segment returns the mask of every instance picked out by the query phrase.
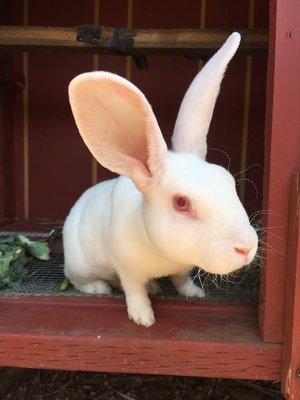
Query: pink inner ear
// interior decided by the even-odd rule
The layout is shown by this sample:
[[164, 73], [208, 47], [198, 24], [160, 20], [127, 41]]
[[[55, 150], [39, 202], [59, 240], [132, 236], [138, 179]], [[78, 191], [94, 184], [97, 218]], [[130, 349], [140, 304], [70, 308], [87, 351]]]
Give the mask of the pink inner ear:
[[139, 185], [138, 181], [148, 179], [163, 161], [166, 146], [151, 108], [144, 96], [134, 85], [124, 79], [110, 73], [97, 72], [80, 75], [71, 82], [69, 91], [71, 105], [76, 122], [84, 141], [96, 159], [104, 166], [112, 171], [131, 177]]
[[[115, 150], [123, 154], [134, 158], [140, 161], [147, 167], [147, 139], [144, 132], [145, 131], [144, 122], [141, 118], [136, 116], [136, 112], [142, 113], [141, 107], [137, 108], [133, 108], [131, 105], [131, 97], [127, 95], [119, 98], [120, 102], [112, 98], [104, 100], [104, 96], [97, 95], [97, 110], [90, 110], [96, 112], [100, 109], [102, 110], [102, 118], [98, 123], [96, 128], [98, 131], [98, 139], [110, 147], [110, 150]], [[112, 106], [111, 102], [117, 103]], [[117, 112], [112, 110], [117, 110]]]
[[[112, 133], [111, 137], [115, 146], [121, 150], [125, 154], [141, 161], [147, 167], [147, 157], [148, 159], [147, 148], [146, 124], [144, 105], [140, 98], [136, 97], [133, 92], [122, 86], [113, 87], [116, 85], [110, 85], [110, 91], [115, 93], [116, 97], [114, 100], [117, 107], [117, 112], [111, 114], [108, 106], [107, 112], [112, 116]], [[105, 102], [102, 102], [102, 107], [105, 108]], [[99, 106], [101, 103], [101, 99], [99, 99]]]

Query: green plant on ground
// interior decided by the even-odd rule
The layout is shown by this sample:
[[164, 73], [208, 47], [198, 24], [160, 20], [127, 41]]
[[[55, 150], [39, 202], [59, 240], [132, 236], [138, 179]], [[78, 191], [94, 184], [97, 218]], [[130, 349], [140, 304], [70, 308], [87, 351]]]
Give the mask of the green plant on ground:
[[17, 288], [27, 276], [28, 272], [27, 266], [32, 259], [37, 259], [43, 261], [49, 260], [50, 256], [50, 249], [47, 243], [39, 241], [33, 241], [21, 234], [18, 234], [5, 237], [0, 239], [0, 288]]

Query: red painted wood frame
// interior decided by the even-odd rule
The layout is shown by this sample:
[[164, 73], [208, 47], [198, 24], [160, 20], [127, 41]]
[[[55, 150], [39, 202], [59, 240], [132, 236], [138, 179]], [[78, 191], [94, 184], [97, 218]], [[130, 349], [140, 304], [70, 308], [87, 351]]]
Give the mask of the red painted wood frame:
[[154, 308], [157, 318], [156, 324], [150, 329], [138, 326], [128, 319], [124, 300], [93, 298], [20, 298], [0, 300], [1, 325], [0, 334], [0, 365], [39, 368], [117, 372], [125, 372], [220, 377], [279, 380], [281, 376], [282, 362], [282, 345], [263, 343], [258, 334], [256, 309], [251, 306], [232, 304], [187, 303], [183, 301], [154, 301]]
[[289, 225], [287, 262], [286, 283], [286, 291], [284, 328], [283, 359], [284, 360], [282, 381], [283, 391], [287, 399], [300, 399], [300, 173], [294, 173], [292, 177], [290, 204], [290, 221]]
[[[26, 75], [26, 84], [22, 96], [17, 96], [14, 129], [15, 142], [11, 152], [15, 154], [15, 204], [14, 211], [16, 217], [34, 219], [62, 219], [82, 192], [93, 183], [111, 177], [109, 172], [92, 161], [91, 156], [78, 135], [68, 104], [67, 85], [75, 74], [96, 68], [112, 71], [130, 79], [143, 90], [153, 106], [164, 134], [169, 143], [179, 105], [184, 92], [199, 69], [199, 61], [185, 57], [148, 55], [149, 71], [139, 71], [130, 58], [104, 55], [82, 55], [63, 52], [54, 54], [48, 53], [28, 53], [27, 57], [14, 55], [15, 69]], [[233, 0], [191, 0], [188, 9], [178, 0], [150, 0], [108, 2], [97, 0], [79, 0], [75, 3], [68, 0], [39, 2], [14, 0], [11, 4], [18, 4], [14, 13], [14, 24], [53, 25], [75, 26], [86, 20], [93, 20], [114, 26], [125, 26], [133, 23], [135, 27], [188, 28], [214, 28], [241, 29], [250, 27], [266, 29], [268, 25], [268, 1], [241, 0], [237, 2]], [[228, 168], [228, 159], [224, 152], [230, 155], [230, 169], [233, 174], [246, 169], [238, 178], [246, 176], [256, 183], [258, 195], [250, 182], [239, 179], [239, 190], [245, 192], [244, 202], [249, 213], [260, 210], [262, 202], [262, 184], [263, 148], [265, 103], [266, 55], [251, 57], [237, 55], [231, 63], [225, 77], [210, 130], [208, 159]], [[22, 3], [28, 5], [22, 18]], [[66, 18], [65, 9], [69, 12]], [[59, 193], [59, 197], [52, 194]]]
[[262, 275], [260, 322], [261, 335], [264, 341], [281, 343], [283, 339], [284, 305], [285, 293], [286, 254], [289, 214], [289, 192], [290, 178], [293, 171], [300, 171], [300, 80], [300, 53], [299, 49], [300, 35], [299, 17], [300, 13], [300, 2], [296, 0], [271, 0], [270, 6], [269, 55], [267, 87], [266, 128], [265, 158], [266, 170], [264, 186], [265, 190], [265, 207], [268, 212], [265, 218], [265, 224], [268, 228], [265, 238], [268, 250]]
[[[155, 302], [159, 323], [150, 330], [134, 326], [126, 317], [123, 303], [94, 299], [2, 299], [0, 305], [2, 320], [0, 335], [0, 365], [132, 372], [163, 373], [260, 379], [277, 379], [281, 378], [283, 358], [281, 342], [283, 338], [285, 285], [286, 278], [299, 274], [299, 252], [289, 258], [288, 265], [284, 256], [286, 244], [275, 236], [287, 238], [289, 187], [291, 172], [300, 169], [299, 147], [300, 103], [299, 73], [300, 57], [298, 48], [299, 38], [298, 16], [300, 12], [300, 4], [295, 0], [272, 0], [270, 6], [270, 36], [266, 128], [266, 155], [267, 171], [265, 185], [265, 206], [271, 213], [265, 218], [270, 231], [266, 234], [267, 245], [275, 248], [276, 252], [267, 256], [263, 277], [260, 327], [263, 341], [259, 338], [255, 308], [243, 305], [223, 305], [202, 303], [194, 304]], [[286, 316], [292, 315], [295, 322], [292, 327], [286, 323], [284, 341], [287, 356], [285, 360], [285, 377], [289, 377], [289, 364], [294, 374], [299, 350], [294, 340], [297, 306], [289, 304], [292, 297], [286, 299]], [[292, 293], [295, 300], [296, 287], [289, 288], [288, 294]], [[294, 379], [289, 393], [298, 389]]]

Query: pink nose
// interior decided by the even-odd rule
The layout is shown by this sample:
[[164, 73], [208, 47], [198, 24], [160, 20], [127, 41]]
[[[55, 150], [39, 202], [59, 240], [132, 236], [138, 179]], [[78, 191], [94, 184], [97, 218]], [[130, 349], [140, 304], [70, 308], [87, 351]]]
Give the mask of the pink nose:
[[244, 256], [248, 255], [249, 251], [250, 253], [251, 248], [243, 247], [234, 247], [234, 248], [236, 252], [237, 253]]

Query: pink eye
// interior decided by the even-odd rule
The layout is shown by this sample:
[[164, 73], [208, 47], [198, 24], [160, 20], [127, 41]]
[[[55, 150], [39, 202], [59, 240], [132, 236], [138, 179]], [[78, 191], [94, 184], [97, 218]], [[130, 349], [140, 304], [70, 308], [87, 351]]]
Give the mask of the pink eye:
[[176, 210], [182, 212], [189, 212], [191, 208], [191, 203], [190, 199], [184, 196], [180, 196], [178, 195], [173, 197], [173, 206], [175, 209]]

